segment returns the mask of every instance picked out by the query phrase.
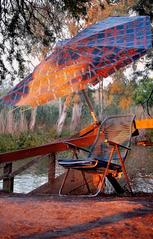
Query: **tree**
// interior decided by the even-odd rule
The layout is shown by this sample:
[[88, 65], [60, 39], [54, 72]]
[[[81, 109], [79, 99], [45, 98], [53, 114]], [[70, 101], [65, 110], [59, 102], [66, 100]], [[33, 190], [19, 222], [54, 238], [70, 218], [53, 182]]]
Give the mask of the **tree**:
[[128, 111], [129, 109], [133, 104], [133, 100], [134, 90], [136, 86], [135, 80], [127, 80], [122, 70], [120, 70], [114, 74], [113, 78], [113, 82], [108, 85], [107, 93], [108, 95], [108, 103], [107, 101], [108, 107], [106, 108], [111, 108], [112, 110], [113, 106], [116, 111], [117, 112], [124, 111]]
[[[67, 110], [71, 102], [71, 97], [69, 96], [67, 96], [63, 104], [62, 103], [62, 107], [60, 104], [59, 110], [60, 108], [59, 113], [59, 117], [57, 123], [57, 135], [60, 136], [61, 136], [61, 135], [65, 121], [67, 114]], [[61, 102], [60, 103], [61, 105]]]
[[79, 94], [75, 94], [73, 98], [73, 102], [72, 115], [70, 127], [70, 132], [74, 132], [76, 130], [80, 130], [81, 113], [82, 111], [82, 104], [81, 99]]
[[50, 45], [56, 41], [54, 40], [61, 38], [63, 28], [65, 24], [65, 19], [69, 17], [70, 18], [74, 18], [78, 20], [80, 16], [85, 16], [87, 7], [88, 7], [90, 1], [84, 0], [45, 0], [37, 0], [39, 1], [31, 0], [2, 0], [0, 3], [0, 76], [1, 74], [0, 84], [5, 79], [7, 74], [9, 73], [12, 81], [18, 76], [23, 77], [25, 66], [23, 52], [25, 55], [31, 52], [33, 45], [37, 45], [40, 50], [42, 46], [52, 46]]
[[137, 0], [133, 7], [133, 9], [139, 13], [139, 15], [148, 15], [152, 18], [150, 19], [153, 20], [153, 4], [152, 0]]
[[153, 117], [153, 115], [150, 109], [153, 105], [153, 87], [151, 92], [152, 93], [150, 93], [148, 98], [144, 100], [146, 101], [143, 102], [143, 106], [144, 108], [146, 104], [147, 114], [151, 117]]
[[[136, 104], [140, 104], [142, 105], [145, 101], [151, 94], [153, 87], [153, 79], [151, 78], [143, 78], [143, 79], [137, 82], [136, 87], [134, 92], [134, 96], [133, 98]], [[149, 106], [153, 106], [153, 101], [149, 101]]]
[[[132, 9], [138, 13], [138, 14], [143, 16], [146, 15], [150, 16], [150, 19], [153, 24], [153, 1], [151, 0], [140, 0], [136, 1], [136, 2], [132, 8], [134, 8]], [[147, 55], [146, 64], [147, 71], [149, 69], [153, 70], [151, 69], [153, 69], [153, 51], [151, 48]], [[151, 25], [152, 29], [153, 32], [153, 25]], [[152, 38], [152, 42], [153, 44], [153, 40]]]
[[86, 20], [86, 25], [92, 24], [96, 22], [104, 19], [111, 16], [118, 16], [127, 15], [129, 11], [129, 9], [133, 7], [135, 2], [135, 0], [127, 0], [129, 1], [121, 0], [110, 0], [104, 1], [106, 0], [101, 1], [97, 0], [93, 0], [92, 3], [88, 9]]
[[[141, 80], [137, 81], [135, 88], [133, 100], [134, 101], [136, 105], [141, 105], [143, 108], [145, 113], [146, 111], [148, 115], [151, 116], [151, 108], [153, 105], [153, 79], [150, 79], [149, 77], [150, 69], [152, 72], [153, 66], [153, 52], [152, 48], [151, 48], [145, 57], [145, 61], [143, 62], [144, 66], [145, 66], [143, 72], [142, 70], [138, 70], [133, 73], [133, 79], [135, 79], [135, 80], [139, 77], [141, 77]], [[153, 23], [153, 1], [151, 0], [137, 0], [133, 6], [132, 5], [132, 9], [138, 13], [138, 14], [143, 16], [146, 15], [150, 16], [151, 23]], [[153, 30], [153, 24], [151, 24], [152, 32]], [[153, 43], [153, 38], [152, 40], [152, 45]]]

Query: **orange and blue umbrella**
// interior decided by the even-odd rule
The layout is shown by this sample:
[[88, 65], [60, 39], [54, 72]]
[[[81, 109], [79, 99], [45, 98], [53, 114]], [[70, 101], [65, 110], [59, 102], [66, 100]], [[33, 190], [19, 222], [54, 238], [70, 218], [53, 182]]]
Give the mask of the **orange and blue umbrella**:
[[109, 76], [119, 69], [124, 67], [138, 59], [142, 56], [146, 54], [147, 50], [152, 47], [152, 39], [150, 22], [150, 18], [147, 16], [137, 16], [133, 17], [110, 17], [105, 20], [92, 25], [80, 32], [74, 37], [68, 40], [59, 42], [53, 52], [35, 68], [32, 74], [31, 74], [18, 84], [5, 96], [1, 100], [4, 104], [15, 106], [19, 106], [28, 105], [34, 107], [43, 104], [47, 102], [72, 93], [77, 92], [86, 88], [88, 84], [97, 84], [99, 80]]

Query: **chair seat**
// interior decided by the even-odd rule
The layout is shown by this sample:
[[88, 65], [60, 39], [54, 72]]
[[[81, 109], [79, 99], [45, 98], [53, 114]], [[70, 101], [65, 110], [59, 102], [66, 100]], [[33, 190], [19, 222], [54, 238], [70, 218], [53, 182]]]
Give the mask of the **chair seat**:
[[[121, 165], [116, 164], [114, 163], [110, 163], [109, 168], [111, 170], [117, 170], [118, 172], [122, 172], [122, 170]], [[99, 161], [96, 167], [99, 168], [106, 168], [107, 166], [107, 161], [99, 160]]]
[[79, 167], [77, 168], [84, 167], [93, 167], [91, 166], [95, 167], [96, 161], [95, 159], [83, 160], [78, 160], [80, 159], [76, 160], [70, 159], [66, 159], [64, 160], [60, 160], [58, 161], [59, 165], [64, 167], [66, 168], [70, 168], [75, 167], [73, 168]]
[[[97, 161], [96, 159], [83, 160], [65, 159], [64, 160], [60, 160], [58, 161], [59, 165], [64, 167], [67, 168], [74, 168], [76, 169], [87, 168], [87, 170], [90, 168], [97, 170], [99, 168], [106, 168], [107, 166], [107, 162], [105, 161], [99, 160], [97, 165], [95, 167], [95, 165]], [[119, 172], [123, 171], [121, 170], [121, 166], [117, 164], [111, 163], [110, 162], [109, 169], [112, 170], [118, 170], [118, 172]]]

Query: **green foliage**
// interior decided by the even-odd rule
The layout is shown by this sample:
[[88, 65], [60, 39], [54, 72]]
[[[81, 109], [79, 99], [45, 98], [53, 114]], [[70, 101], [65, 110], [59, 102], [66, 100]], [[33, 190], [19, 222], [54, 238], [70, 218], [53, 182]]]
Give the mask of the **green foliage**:
[[90, 113], [89, 108], [86, 104], [83, 104], [82, 111], [81, 119], [82, 125], [86, 126], [85, 127], [90, 123], [93, 121], [92, 117]]
[[[81, 120], [80, 125], [81, 123], [81, 128], [86, 127], [92, 122], [93, 122], [93, 119], [90, 112], [89, 106], [88, 106], [86, 101], [84, 97], [82, 95], [82, 105], [83, 103], [82, 109]], [[97, 113], [98, 109], [97, 110], [96, 105], [94, 101], [93, 92], [91, 89], [87, 89], [89, 90], [85, 93], [87, 94], [92, 105], [97, 116], [98, 115], [98, 111]]]
[[27, 148], [37, 146], [42, 144], [43, 143], [43, 139], [42, 135], [35, 133], [22, 133], [17, 137], [16, 142], [16, 147], [19, 149], [23, 148]]
[[63, 129], [61, 134], [61, 138], [66, 138], [70, 136], [70, 130], [65, 128], [66, 129]]
[[[153, 79], [151, 78], [145, 78], [137, 82], [136, 89], [135, 87], [134, 95], [133, 99], [136, 104], [142, 104], [149, 96], [153, 88]], [[149, 103], [150, 105], [148, 106], [153, 106], [153, 101], [150, 101]]]
[[51, 125], [54, 125], [56, 122], [58, 118], [58, 113], [59, 115], [58, 108], [54, 105], [43, 105], [45, 106], [40, 106], [37, 108], [37, 112], [36, 121], [38, 124], [36, 125], [40, 125], [44, 124], [46, 127], [46, 128]]
[[121, 114], [121, 110], [117, 104], [115, 104], [115, 101], [113, 104], [109, 105], [106, 107], [105, 108], [103, 114], [107, 116], [110, 115], [108, 116], [112, 115], [116, 115]]
[[107, 92], [107, 104], [105, 108], [109, 115], [111, 113], [116, 114], [120, 112], [126, 111], [132, 106], [133, 102], [133, 100], [132, 99], [135, 88], [135, 81], [128, 81], [123, 74], [123, 71], [118, 71], [114, 76], [114, 81], [108, 85]]
[[153, 9], [153, 4], [152, 0], [138, 0], [133, 7], [133, 9], [137, 11], [139, 14], [140, 15], [148, 15], [152, 18], [150, 19], [153, 19], [153, 13], [152, 15]]
[[151, 141], [153, 141], [153, 130], [151, 129], [146, 129], [146, 134]]
[[13, 134], [15, 135], [9, 134], [1, 134], [0, 137], [0, 152], [3, 152], [16, 150], [33, 147], [38, 146], [43, 144], [52, 142], [56, 137], [56, 131], [53, 127], [46, 132], [45, 131], [39, 132], [26, 132], [18, 134]]
[[10, 134], [5, 135], [7, 134], [1, 134], [0, 137], [0, 152], [4, 152], [14, 150], [18, 149], [17, 148], [16, 139], [17, 138], [12, 135]]

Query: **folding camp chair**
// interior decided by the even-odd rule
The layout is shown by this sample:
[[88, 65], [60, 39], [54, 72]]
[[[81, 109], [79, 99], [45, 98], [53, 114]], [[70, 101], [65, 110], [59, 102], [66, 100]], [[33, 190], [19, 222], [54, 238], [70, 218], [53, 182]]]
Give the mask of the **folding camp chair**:
[[[117, 182], [116, 178], [122, 173], [123, 173], [129, 189], [132, 194], [132, 189], [129, 180], [125, 167], [124, 163], [128, 153], [130, 149], [129, 147], [131, 143], [131, 138], [137, 130], [135, 124], [135, 116], [131, 115], [126, 116], [112, 116], [105, 119], [100, 125], [96, 137], [95, 142], [91, 145], [90, 149], [86, 149], [75, 145], [68, 142], [64, 142], [69, 146], [69, 148], [73, 150], [74, 158], [70, 159], [59, 160], [59, 165], [60, 165], [67, 169], [67, 173], [66, 173], [59, 191], [59, 195], [63, 195], [62, 191], [65, 185], [70, 170], [80, 170], [85, 184], [88, 190], [90, 196], [96, 196], [104, 189], [105, 179], [107, 177], [117, 191], [118, 188], [121, 193], [123, 190]], [[97, 185], [97, 191], [91, 194], [91, 190], [90, 189], [89, 184], [86, 178], [85, 173], [96, 173], [99, 177], [99, 181]], [[86, 151], [87, 155], [84, 159], [79, 159], [78, 151]]]

